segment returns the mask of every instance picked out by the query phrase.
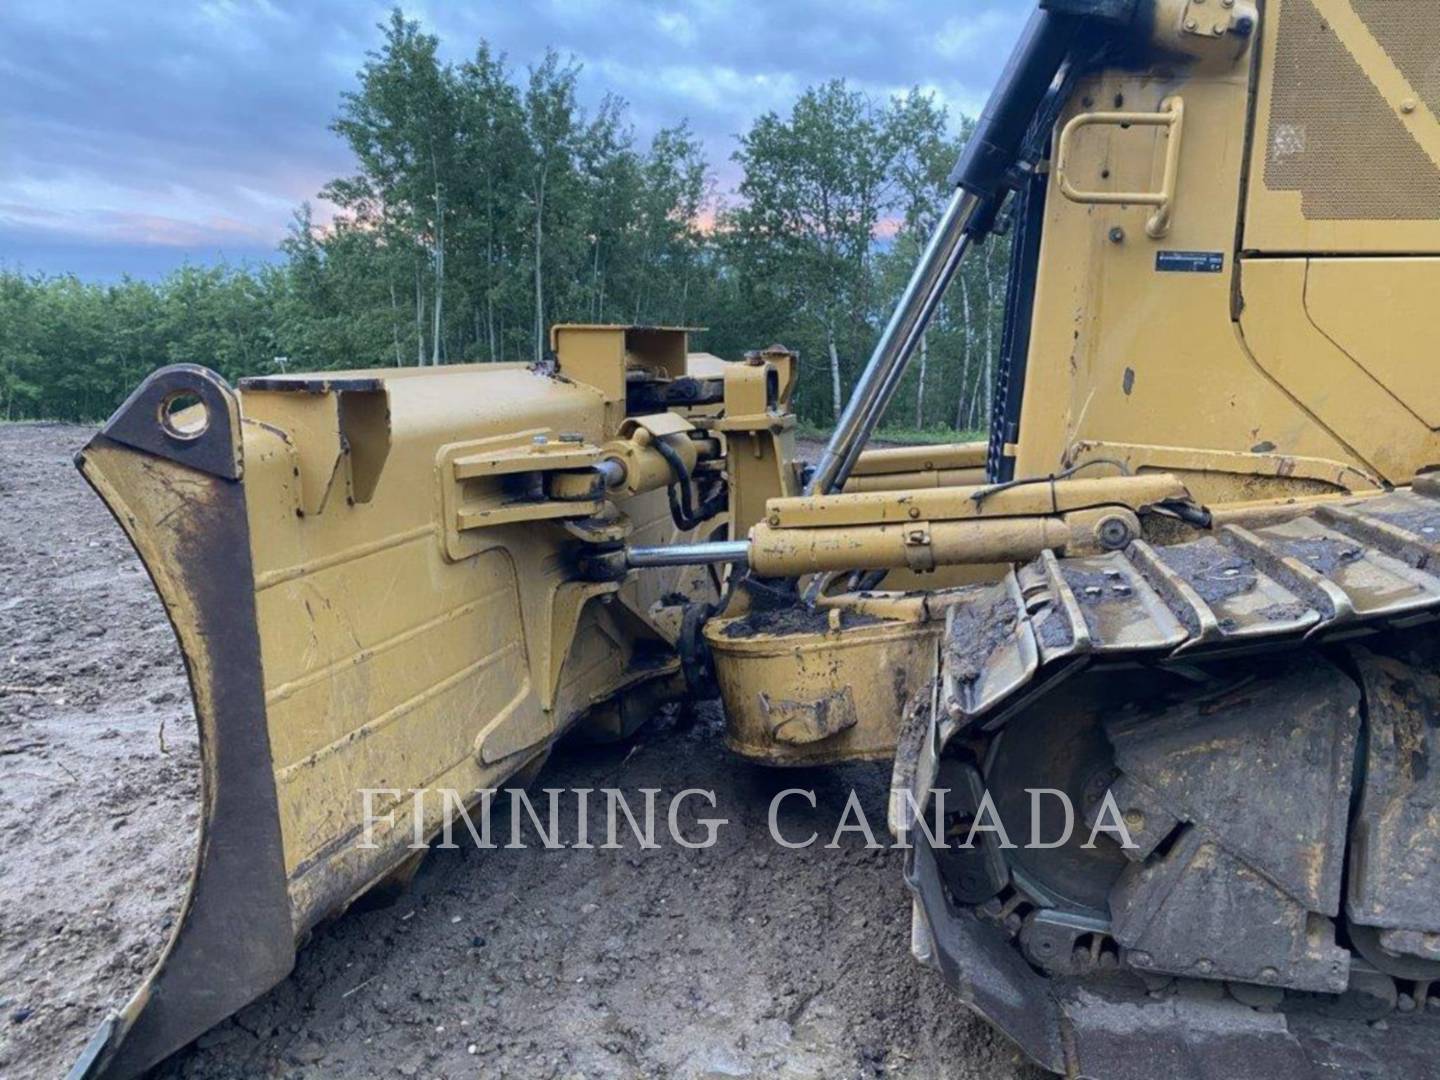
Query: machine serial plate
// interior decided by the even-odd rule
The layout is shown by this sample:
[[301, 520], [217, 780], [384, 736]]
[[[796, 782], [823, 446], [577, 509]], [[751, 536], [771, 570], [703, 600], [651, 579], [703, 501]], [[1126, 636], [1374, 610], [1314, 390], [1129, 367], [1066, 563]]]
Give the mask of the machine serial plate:
[[1223, 270], [1224, 256], [1222, 252], [1180, 251], [1157, 251], [1156, 258], [1156, 270], [1160, 272], [1218, 273]]

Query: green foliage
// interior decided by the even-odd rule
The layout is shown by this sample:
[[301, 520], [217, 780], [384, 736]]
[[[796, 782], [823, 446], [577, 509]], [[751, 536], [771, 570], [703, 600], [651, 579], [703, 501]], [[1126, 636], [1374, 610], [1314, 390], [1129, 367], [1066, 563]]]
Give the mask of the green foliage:
[[73, 277], [42, 278], [0, 272], [0, 415], [7, 419], [41, 418], [94, 419], [111, 411], [151, 370], [178, 362], [204, 363], [229, 378], [271, 369], [288, 277], [283, 271], [243, 272], [225, 268], [184, 267], [156, 285], [126, 279], [109, 286], [86, 285]]
[[837, 416], [844, 403], [844, 384], [871, 336], [875, 305], [873, 269], [876, 233], [883, 214], [892, 208], [887, 180], [899, 151], [893, 107], [882, 109], [838, 79], [803, 92], [787, 119], [769, 112], [756, 120], [733, 156], [743, 170], [737, 205], [723, 217], [721, 242], [749, 308], [771, 320], [770, 327], [815, 362], [802, 364], [796, 402], [810, 414]]
[[[256, 373], [543, 358], [550, 324], [565, 321], [708, 326], [694, 346], [729, 358], [778, 340], [802, 353], [797, 409], [809, 423], [828, 423], [851, 388], [949, 192], [945, 177], [959, 147], [943, 108], [918, 91], [880, 103], [836, 80], [805, 91], [786, 114], [766, 113], [738, 138], [739, 183], [728, 197], [718, 198], [703, 147], [683, 122], [638, 145], [623, 102], [609, 97], [591, 114], [577, 104], [578, 67], [552, 52], [521, 73], [482, 41], [463, 64], [442, 62], [437, 39], [396, 10], [342, 101], [332, 128], [350, 147], [356, 167], [319, 193], [338, 209], [333, 221], [318, 226], [307, 203], [296, 212], [278, 266], [256, 269], [184, 267], [154, 285], [127, 279], [110, 286], [0, 272], [0, 418], [96, 419], [110, 412], [151, 369], [180, 361], [206, 364], [230, 379]], [[1009, 248], [994, 240], [954, 283], [886, 420], [916, 438], [984, 427]]]
[[[965, 430], [943, 425], [921, 428], [888, 423], [876, 430], [872, 439], [879, 444], [920, 445], [938, 445], [968, 442], [984, 441], [986, 437], [985, 429]], [[822, 442], [827, 441], [833, 429], [829, 426], [802, 420], [798, 422], [795, 430], [797, 437], [805, 441]]]

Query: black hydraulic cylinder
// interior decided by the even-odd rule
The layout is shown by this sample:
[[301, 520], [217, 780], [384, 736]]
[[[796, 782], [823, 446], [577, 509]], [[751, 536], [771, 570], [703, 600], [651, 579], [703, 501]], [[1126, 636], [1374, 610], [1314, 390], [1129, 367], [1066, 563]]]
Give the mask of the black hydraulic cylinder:
[[1083, 20], [1071, 15], [1060, 14], [1041, 8], [1033, 12], [949, 178], [954, 184], [988, 202], [999, 203], [1015, 182], [1013, 170], [1029, 127], [1068, 54]]

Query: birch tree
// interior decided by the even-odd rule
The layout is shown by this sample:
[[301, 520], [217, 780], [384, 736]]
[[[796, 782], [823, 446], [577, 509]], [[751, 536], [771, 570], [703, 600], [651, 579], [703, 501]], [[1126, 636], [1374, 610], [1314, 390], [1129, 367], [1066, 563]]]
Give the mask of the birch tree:
[[[842, 352], [852, 358], [866, 347], [870, 333], [867, 307], [873, 246], [896, 148], [885, 110], [838, 79], [802, 93], [787, 118], [772, 112], [760, 116], [742, 137], [733, 158], [745, 171], [737, 191], [739, 205], [727, 218], [740, 273], [753, 275], [757, 285], [779, 297], [793, 312], [789, 326], [822, 343], [827, 362], [830, 415], [838, 417], [844, 398]], [[814, 375], [802, 366], [802, 384], [814, 382]]]

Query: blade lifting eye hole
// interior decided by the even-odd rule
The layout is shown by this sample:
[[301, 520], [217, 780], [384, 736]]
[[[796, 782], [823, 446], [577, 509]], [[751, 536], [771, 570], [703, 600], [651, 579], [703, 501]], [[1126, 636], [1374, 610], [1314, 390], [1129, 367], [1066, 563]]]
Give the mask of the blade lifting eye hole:
[[196, 393], [185, 391], [177, 391], [167, 396], [161, 403], [159, 420], [166, 433], [174, 438], [187, 441], [196, 439], [203, 435], [208, 427], [209, 419], [207, 406]]

